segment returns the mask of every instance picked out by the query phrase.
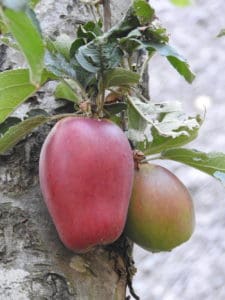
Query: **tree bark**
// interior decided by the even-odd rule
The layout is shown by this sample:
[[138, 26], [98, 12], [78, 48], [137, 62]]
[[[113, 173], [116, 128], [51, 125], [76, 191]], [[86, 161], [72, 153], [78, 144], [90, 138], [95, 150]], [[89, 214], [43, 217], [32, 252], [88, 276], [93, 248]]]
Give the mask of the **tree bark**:
[[[124, 300], [126, 296], [126, 287], [134, 270], [132, 266], [131, 247], [126, 238], [122, 237], [115, 244], [105, 247], [99, 247], [85, 254], [76, 254], [66, 249], [60, 241], [42, 198], [38, 181], [38, 164], [40, 149], [51, 125], [45, 125], [21, 142], [4, 156], [0, 156], [0, 299], [16, 300], [35, 299], [40, 300], [45, 299], [68, 300], [72, 299], [81, 300]], [[4, 68], [14, 65], [9, 59], [3, 60], [6, 51], [5, 47], [1, 46], [0, 68], [4, 62]], [[118, 7], [121, 11], [121, 6], [126, 10], [129, 0], [122, 3], [118, 0], [113, 3], [113, 13], [118, 15]], [[82, 10], [87, 8], [83, 5], [77, 5], [78, 1], [73, 1], [72, 11], [78, 14]], [[88, 14], [84, 14], [86, 19]]]

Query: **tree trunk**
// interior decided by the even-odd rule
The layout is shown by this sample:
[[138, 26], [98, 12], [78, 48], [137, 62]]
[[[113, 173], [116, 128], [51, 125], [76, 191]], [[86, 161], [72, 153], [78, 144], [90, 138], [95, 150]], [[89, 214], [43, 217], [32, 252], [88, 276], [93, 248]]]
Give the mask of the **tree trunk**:
[[[45, 125], [20, 143], [12, 150], [4, 156], [0, 156], [0, 299], [20, 300], [31, 299], [52, 299], [65, 300], [69, 299], [84, 300], [124, 300], [126, 296], [126, 287], [130, 282], [130, 275], [133, 271], [132, 267], [131, 248], [127, 240], [123, 237], [111, 246], [97, 248], [85, 254], [79, 255], [67, 250], [60, 241], [42, 198], [38, 182], [38, 161], [41, 146], [50, 127]], [[83, 20], [88, 18], [89, 12], [86, 6], [79, 4], [79, 1], [60, 1], [60, 5], [54, 1], [45, 1], [43, 5], [39, 7], [40, 18], [44, 20], [44, 29], [52, 28], [46, 19], [53, 20], [60, 10], [64, 11], [65, 7], [76, 23], [76, 16]], [[4, 61], [4, 68], [14, 66], [14, 61], [3, 57], [6, 51], [5, 47], [0, 46], [0, 68]], [[113, 3], [113, 13], [121, 16], [118, 9], [126, 9], [129, 1], [122, 1], [118, 0]], [[69, 21], [57, 15], [57, 19], [64, 22], [65, 28], [59, 22], [58, 27], [59, 32], [63, 27], [68, 31], [72, 30], [68, 28]], [[53, 8], [53, 12], [48, 12], [49, 7]], [[74, 3], [70, 7], [68, 2]]]

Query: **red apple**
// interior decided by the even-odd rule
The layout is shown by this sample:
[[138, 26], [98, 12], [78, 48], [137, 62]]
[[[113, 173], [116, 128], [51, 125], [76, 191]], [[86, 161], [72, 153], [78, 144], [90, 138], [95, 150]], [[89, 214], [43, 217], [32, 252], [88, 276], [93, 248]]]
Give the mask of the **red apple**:
[[160, 166], [146, 163], [144, 164], [140, 164], [139, 169], [135, 171], [134, 183], [131, 200], [128, 212], [128, 216], [125, 231], [128, 237], [143, 248], [152, 252], [164, 251], [168, 251], [188, 240], [191, 236], [194, 229], [195, 219], [192, 199], [187, 189], [177, 177], [168, 170]]
[[39, 171], [40, 184], [43, 196], [59, 235], [62, 241], [68, 248], [77, 252], [85, 252], [95, 245], [102, 245], [111, 243], [117, 239], [121, 234], [124, 228], [132, 187], [134, 169], [132, 151], [125, 135], [121, 129], [113, 123], [107, 120], [103, 120], [78, 117], [67, 117], [58, 122], [50, 132], [43, 145], [40, 156]]

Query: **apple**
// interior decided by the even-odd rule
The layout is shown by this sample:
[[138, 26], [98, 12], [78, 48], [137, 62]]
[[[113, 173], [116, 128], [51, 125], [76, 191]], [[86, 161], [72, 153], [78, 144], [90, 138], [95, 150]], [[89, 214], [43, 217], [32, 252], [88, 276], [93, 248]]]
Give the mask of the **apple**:
[[169, 251], [188, 240], [191, 236], [193, 232], [195, 224], [195, 217], [193, 204], [191, 196], [186, 188], [180, 180], [175, 175], [165, 168], [161, 166], [147, 163], [139, 164], [139, 169], [135, 170], [133, 189], [129, 207], [127, 220], [125, 229], [125, 233], [130, 239], [143, 248], [152, 252]]
[[80, 117], [67, 117], [57, 122], [49, 134], [42, 147], [39, 164], [39, 173], [40, 185], [43, 196], [60, 238], [66, 247], [76, 252], [85, 252], [97, 245], [104, 245], [114, 242], [121, 234], [125, 225], [132, 187], [134, 172], [134, 167], [132, 151], [129, 143], [123, 131], [116, 125], [109, 120]]

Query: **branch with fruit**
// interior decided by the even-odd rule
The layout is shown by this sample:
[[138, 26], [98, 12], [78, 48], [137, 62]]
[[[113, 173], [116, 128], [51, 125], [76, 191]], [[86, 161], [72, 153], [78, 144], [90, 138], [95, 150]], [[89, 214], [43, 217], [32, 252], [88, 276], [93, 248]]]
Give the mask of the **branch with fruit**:
[[[151, 251], [168, 251], [188, 240], [194, 230], [194, 210], [190, 194], [178, 178], [166, 169], [148, 162], [155, 157], [177, 161], [198, 169], [211, 175], [225, 184], [225, 153], [205, 153], [182, 147], [195, 139], [203, 121], [201, 116], [186, 116], [179, 102], [155, 103], [144, 96], [141, 89], [143, 72], [149, 60], [157, 53], [166, 59], [187, 82], [191, 83], [195, 77], [186, 60], [170, 45], [166, 29], [161, 26], [151, 5], [143, 0], [134, 0], [123, 19], [105, 33], [102, 28], [102, 20], [91, 21], [79, 26], [75, 40], [65, 35], [54, 38], [43, 36], [33, 8], [38, 1], [6, 1], [0, 0], [0, 42], [21, 52], [27, 60], [27, 69], [6, 70], [0, 73], [0, 154], [4, 154], [35, 129], [45, 123], [57, 121], [44, 142], [40, 156], [39, 174], [42, 193], [59, 235], [65, 246], [76, 252], [84, 252], [95, 246], [113, 243], [124, 231], [134, 242]], [[49, 81], [58, 82], [54, 94], [56, 98], [72, 104], [73, 112], [51, 115], [49, 111], [39, 109], [29, 112], [20, 119], [13, 115], [15, 110]], [[146, 60], [141, 66], [137, 58], [140, 52], [146, 53]], [[132, 143], [136, 156], [134, 165], [133, 153], [128, 138]]]

